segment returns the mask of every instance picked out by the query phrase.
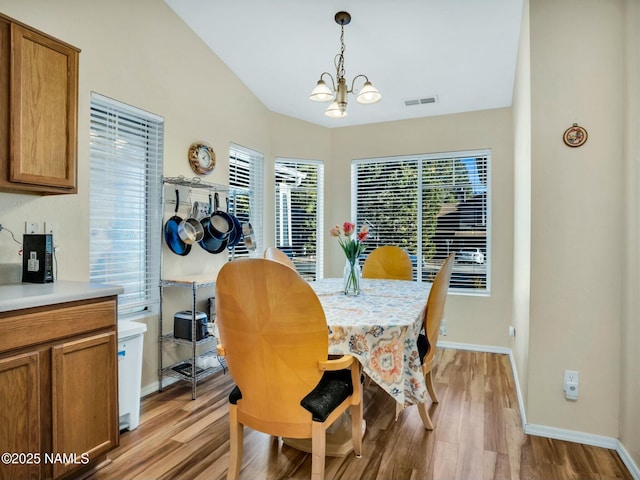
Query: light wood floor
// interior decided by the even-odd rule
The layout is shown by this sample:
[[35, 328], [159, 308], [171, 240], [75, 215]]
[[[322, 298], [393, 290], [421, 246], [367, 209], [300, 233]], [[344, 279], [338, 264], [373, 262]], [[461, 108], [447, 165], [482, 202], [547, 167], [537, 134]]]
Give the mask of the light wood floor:
[[[523, 434], [510, 364], [507, 355], [440, 349], [435, 379], [440, 402], [429, 409], [436, 429], [431, 432], [424, 430], [416, 406], [406, 408], [396, 421], [394, 401], [373, 383], [365, 388], [365, 419], [367, 423], [363, 458], [357, 459], [351, 454], [344, 458], [326, 457], [326, 479], [331, 480], [377, 479], [390, 480], [443, 479], [633, 479], [615, 451]], [[191, 401], [191, 387], [183, 383], [174, 385], [143, 400], [140, 428], [121, 434], [120, 447], [109, 454], [112, 463], [92, 476], [93, 480], [106, 479], [225, 479], [228, 460], [228, 415], [227, 396], [233, 385], [230, 376], [221, 374], [198, 384], [198, 399]], [[281, 440], [245, 428], [244, 454], [241, 480], [310, 479], [311, 456], [284, 445]]]

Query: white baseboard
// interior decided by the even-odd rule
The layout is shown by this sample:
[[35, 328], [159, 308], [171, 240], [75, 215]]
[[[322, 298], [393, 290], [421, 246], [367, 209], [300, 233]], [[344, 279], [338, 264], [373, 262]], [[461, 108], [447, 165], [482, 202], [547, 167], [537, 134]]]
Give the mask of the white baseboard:
[[[141, 388], [141, 399], [151, 394], [155, 393], [159, 391], [159, 383], [160, 382], [156, 381]], [[179, 381], [179, 379], [171, 377], [165, 377], [163, 380], [163, 388], [167, 387]]]
[[460, 350], [474, 351], [491, 353], [506, 354], [511, 354], [511, 349], [507, 347], [494, 346], [486, 345], [481, 345], [461, 343], [443, 341], [439, 340], [437, 343], [437, 348], [448, 348]]
[[617, 452], [623, 462], [629, 470], [634, 479], [635, 480], [640, 480], [640, 470], [628, 452], [618, 440], [618, 445], [616, 449]]
[[619, 442], [616, 438], [581, 432], [534, 424], [526, 424], [524, 430], [526, 434], [566, 441], [610, 449], [616, 449]]
[[507, 347], [492, 346], [460, 343], [442, 341], [438, 341], [437, 347], [444, 348], [492, 353], [505, 354], [509, 355], [512, 370], [513, 374], [522, 423], [526, 434], [566, 441], [615, 450], [635, 480], [640, 480], [640, 470], [638, 466], [620, 441], [616, 438], [540, 425], [532, 424], [527, 423], [523, 400], [514, 357], [511, 349]]

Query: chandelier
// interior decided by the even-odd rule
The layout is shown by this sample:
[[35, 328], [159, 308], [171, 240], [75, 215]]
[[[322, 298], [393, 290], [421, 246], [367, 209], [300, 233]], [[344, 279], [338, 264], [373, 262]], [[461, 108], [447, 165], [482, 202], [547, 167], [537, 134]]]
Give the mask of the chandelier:
[[[367, 76], [361, 74], [354, 77], [350, 89], [347, 89], [347, 83], [345, 78], [344, 63], [344, 53], [345, 49], [344, 38], [344, 26], [350, 23], [351, 17], [349, 13], [342, 11], [335, 13], [335, 22], [341, 26], [341, 31], [340, 40], [341, 46], [340, 53], [336, 55], [334, 62], [336, 69], [336, 81], [328, 71], [321, 74], [320, 79], [310, 95], [310, 100], [318, 102], [332, 102], [324, 113], [331, 118], [341, 118], [346, 117], [347, 97], [349, 93], [356, 94], [354, 89], [355, 81], [361, 77], [364, 79], [364, 84], [357, 94], [357, 101], [362, 104], [370, 104], [378, 102], [382, 97], [378, 90], [372, 85]], [[332, 89], [328, 87], [324, 80], [324, 76], [328, 76], [331, 81]]]

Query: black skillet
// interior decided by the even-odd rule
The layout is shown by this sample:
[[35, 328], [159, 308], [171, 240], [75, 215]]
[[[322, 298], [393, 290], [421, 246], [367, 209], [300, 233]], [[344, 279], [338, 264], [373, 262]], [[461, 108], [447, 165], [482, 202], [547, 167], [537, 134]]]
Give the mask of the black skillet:
[[183, 219], [179, 216], [177, 214], [179, 206], [179, 192], [177, 188], [175, 191], [176, 195], [176, 205], [174, 215], [166, 221], [164, 228], [164, 234], [165, 242], [173, 253], [182, 256], [186, 256], [191, 250], [191, 245], [184, 242], [179, 235], [179, 225], [182, 223]]

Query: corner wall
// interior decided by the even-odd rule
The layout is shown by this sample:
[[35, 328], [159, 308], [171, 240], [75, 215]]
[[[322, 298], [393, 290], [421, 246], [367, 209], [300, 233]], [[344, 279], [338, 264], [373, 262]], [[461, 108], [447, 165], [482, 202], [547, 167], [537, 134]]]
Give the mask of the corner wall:
[[[530, 0], [531, 70], [531, 233], [531, 296], [527, 419], [529, 423], [617, 438], [619, 434], [621, 320], [622, 316], [625, 164], [623, 155], [624, 109], [624, 13], [622, 0]], [[565, 400], [562, 388], [564, 369], [580, 371], [580, 395], [577, 401]], [[585, 127], [589, 134], [588, 140], [582, 147], [570, 148], [563, 143], [562, 134], [573, 122]]]
[[638, 292], [640, 284], [640, 86], [640, 2], [633, 0], [626, 0], [624, 13], [626, 29], [625, 52], [625, 130], [624, 152], [626, 179], [626, 237], [624, 269], [624, 312], [621, 331], [622, 339], [620, 418], [620, 441], [637, 465], [640, 465], [640, 381], [640, 350], [637, 345], [640, 338], [640, 296]]

